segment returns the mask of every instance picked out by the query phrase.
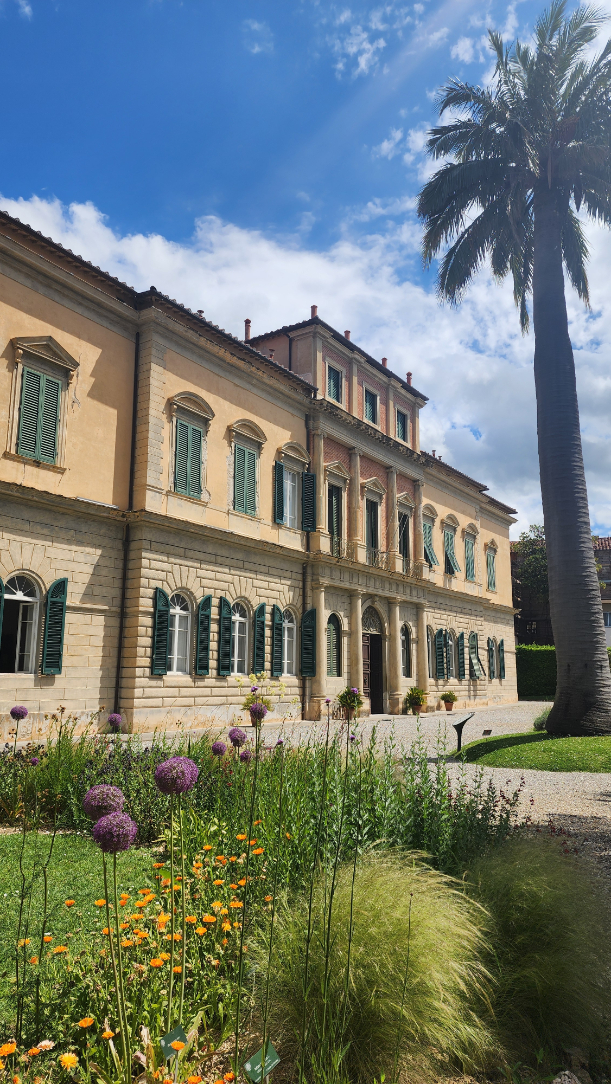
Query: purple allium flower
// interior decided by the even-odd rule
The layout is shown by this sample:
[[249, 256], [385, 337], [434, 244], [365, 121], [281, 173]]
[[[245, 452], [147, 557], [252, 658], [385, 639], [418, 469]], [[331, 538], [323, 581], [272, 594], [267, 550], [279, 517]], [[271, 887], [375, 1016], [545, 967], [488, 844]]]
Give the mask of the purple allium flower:
[[227, 750], [226, 744], [223, 741], [219, 740], [213, 743], [211, 747], [211, 751], [213, 755], [219, 757], [219, 758], [224, 756]]
[[108, 717], [107, 721], [112, 730], [116, 732], [120, 730], [122, 723], [122, 716], [118, 713], [110, 713]]
[[350, 734], [350, 741], [352, 742], [356, 740], [356, 736], [354, 734]]
[[13, 720], [18, 722], [24, 719], [28, 716], [28, 710], [25, 706], [21, 705], [16, 705], [10, 709], [10, 714]]
[[276, 743], [276, 746], [283, 746], [284, 744], [284, 740], [281, 738], [279, 738]]
[[247, 763], [252, 759], [253, 754], [250, 749], [241, 749], [239, 756], [240, 761]]
[[246, 733], [238, 727], [233, 727], [229, 730], [228, 735], [229, 739], [234, 747], [237, 748], [241, 747], [246, 741]]
[[82, 807], [91, 820], [96, 821], [109, 814], [122, 812], [125, 800], [124, 795], [120, 788], [107, 784], [99, 784], [89, 789], [83, 798]]
[[118, 852], [128, 850], [134, 841], [137, 833], [137, 824], [124, 812], [112, 812], [102, 817], [94, 824], [92, 832], [94, 840], [100, 847], [103, 852], [114, 854]]
[[38, 757], [34, 756], [30, 759], [30, 765], [35, 766], [39, 764], [40, 760]]
[[197, 765], [188, 757], [173, 757], [158, 765], [154, 774], [156, 785], [161, 792], [167, 795], [185, 793], [192, 789], [198, 779], [199, 771]]
[[352, 688], [351, 691], [354, 694], [358, 694], [358, 688]]
[[252, 686], [251, 687], [251, 693], [254, 693], [258, 691], [259, 687], [255, 685], [254, 685]]
[[251, 720], [256, 720], [260, 722], [264, 719], [268, 712], [267, 706], [260, 702], [254, 702], [249, 709], [251, 717]]
[[331, 703], [331, 699], [330, 698], [326, 698], [325, 700], [325, 704], [329, 705]]

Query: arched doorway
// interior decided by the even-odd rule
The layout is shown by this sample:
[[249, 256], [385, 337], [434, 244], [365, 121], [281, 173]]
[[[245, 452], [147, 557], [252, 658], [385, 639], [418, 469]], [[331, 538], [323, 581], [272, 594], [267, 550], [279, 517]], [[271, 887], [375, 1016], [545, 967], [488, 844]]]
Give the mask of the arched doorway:
[[368, 606], [364, 611], [362, 619], [363, 693], [370, 701], [370, 709], [372, 714], [380, 714], [384, 711], [383, 700], [383, 643], [382, 636], [383, 630], [381, 618], [373, 606]]

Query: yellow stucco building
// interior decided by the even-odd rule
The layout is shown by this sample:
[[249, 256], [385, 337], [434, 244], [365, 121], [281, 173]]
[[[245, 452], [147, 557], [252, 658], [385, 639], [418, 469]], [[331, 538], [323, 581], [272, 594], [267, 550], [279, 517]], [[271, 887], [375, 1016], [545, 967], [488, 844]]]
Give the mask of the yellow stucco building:
[[44, 731], [44, 715], [62, 706], [77, 713], [120, 711], [130, 729], [232, 719], [243, 699], [240, 676], [261, 669], [283, 680], [286, 702], [297, 701], [310, 720], [348, 683], [364, 691], [366, 711], [399, 713], [410, 685], [427, 690], [429, 707], [439, 706], [439, 693], [453, 688], [461, 706], [514, 701], [517, 697], [508, 535], [513, 510], [491, 497], [482, 485], [419, 448], [419, 414], [428, 400], [411, 384], [411, 374], [400, 377], [317, 316], [258, 337], [238, 339], [154, 289], [139, 293], [21, 223], [0, 212], [0, 424], [2, 433], [0, 555], [3, 604], [0, 646], [0, 715], [6, 733], [12, 704], [28, 705], [32, 736]]

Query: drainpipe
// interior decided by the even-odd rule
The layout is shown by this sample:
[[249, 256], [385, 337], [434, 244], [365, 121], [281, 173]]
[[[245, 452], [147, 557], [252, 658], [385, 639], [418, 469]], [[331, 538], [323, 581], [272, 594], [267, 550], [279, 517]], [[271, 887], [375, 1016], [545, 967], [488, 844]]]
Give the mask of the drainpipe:
[[135, 342], [131, 441], [127, 515], [123, 533], [123, 561], [117, 655], [114, 696], [114, 712], [118, 713], [120, 709], [121, 675], [124, 640], [127, 576], [131, 536], [129, 514], [133, 509], [137, 417], [138, 409], [140, 337], [137, 331]]

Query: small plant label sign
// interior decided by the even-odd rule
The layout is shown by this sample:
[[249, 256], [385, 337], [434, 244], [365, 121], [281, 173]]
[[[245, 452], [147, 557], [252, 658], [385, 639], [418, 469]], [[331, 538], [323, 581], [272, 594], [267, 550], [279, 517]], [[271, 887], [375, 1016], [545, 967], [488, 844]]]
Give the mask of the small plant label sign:
[[260, 1084], [263, 1079], [263, 1070], [266, 1078], [281, 1061], [275, 1049], [271, 1043], [268, 1043], [264, 1069], [262, 1064], [263, 1058], [263, 1048], [251, 1057], [244, 1063], [243, 1068], [246, 1075], [253, 1084]]
[[[179, 1025], [160, 1039], [160, 1044], [163, 1056], [167, 1061], [181, 1051], [187, 1043], [187, 1037], [183, 1027]], [[172, 1043], [181, 1044], [178, 1049]]]

